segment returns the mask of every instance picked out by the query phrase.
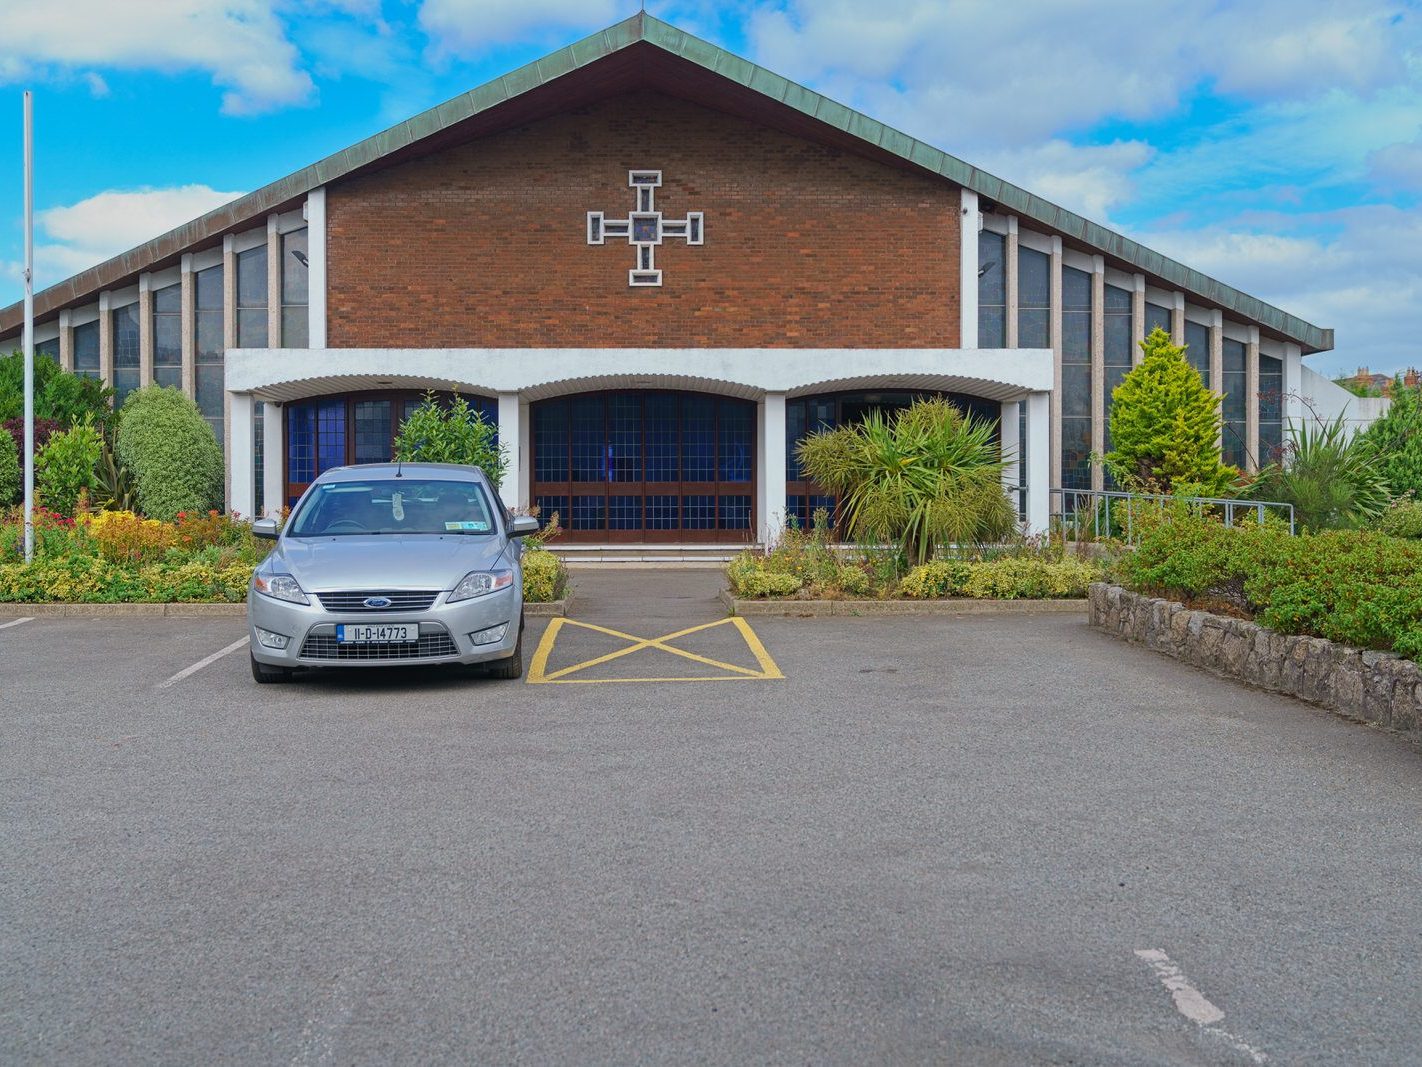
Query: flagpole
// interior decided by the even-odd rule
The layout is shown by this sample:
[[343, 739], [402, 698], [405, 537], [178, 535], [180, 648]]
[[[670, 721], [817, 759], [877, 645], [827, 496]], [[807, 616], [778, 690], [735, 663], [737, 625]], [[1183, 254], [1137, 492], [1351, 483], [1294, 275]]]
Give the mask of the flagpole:
[[23, 334], [24, 384], [24, 546], [26, 564], [32, 562], [34, 550], [34, 384], [33, 291], [33, 128], [32, 92], [23, 92], [24, 230], [24, 311]]

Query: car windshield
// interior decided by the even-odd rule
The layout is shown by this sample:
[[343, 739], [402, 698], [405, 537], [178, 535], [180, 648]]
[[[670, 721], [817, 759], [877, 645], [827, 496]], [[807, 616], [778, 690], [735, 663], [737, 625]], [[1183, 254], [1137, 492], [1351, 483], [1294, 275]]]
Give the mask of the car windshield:
[[375, 480], [337, 481], [315, 485], [286, 527], [286, 537], [355, 536], [377, 534], [433, 534], [490, 535], [495, 529], [483, 487], [473, 481], [423, 480], [406, 477]]

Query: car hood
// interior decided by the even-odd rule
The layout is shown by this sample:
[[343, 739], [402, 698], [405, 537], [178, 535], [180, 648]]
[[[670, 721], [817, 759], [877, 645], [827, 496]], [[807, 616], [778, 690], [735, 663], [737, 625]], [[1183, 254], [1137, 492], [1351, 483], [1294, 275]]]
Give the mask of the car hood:
[[504, 541], [500, 536], [443, 535], [388, 535], [283, 539], [267, 562], [268, 571], [291, 574], [307, 592], [358, 591], [451, 590], [466, 573], [495, 567], [504, 555]]

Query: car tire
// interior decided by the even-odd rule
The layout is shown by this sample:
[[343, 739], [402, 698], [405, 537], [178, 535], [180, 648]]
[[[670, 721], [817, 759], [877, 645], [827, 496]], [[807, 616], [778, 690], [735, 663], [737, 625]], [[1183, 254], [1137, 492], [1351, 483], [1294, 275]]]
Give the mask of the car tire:
[[489, 663], [484, 667], [485, 676], [495, 679], [512, 680], [522, 678], [524, 671], [522, 657], [522, 627], [520, 627], [519, 637], [513, 653], [507, 658]]
[[276, 684], [289, 682], [293, 675], [292, 669], [284, 667], [267, 665], [259, 662], [249, 653], [252, 675], [255, 681], [260, 684]]

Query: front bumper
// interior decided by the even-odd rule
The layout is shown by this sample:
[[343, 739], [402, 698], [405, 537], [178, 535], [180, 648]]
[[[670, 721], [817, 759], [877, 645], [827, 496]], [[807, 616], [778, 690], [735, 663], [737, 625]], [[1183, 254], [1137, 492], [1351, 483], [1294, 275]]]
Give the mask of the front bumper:
[[[411, 612], [328, 612], [313, 595], [309, 606], [273, 599], [249, 589], [247, 615], [252, 656], [260, 663], [283, 667], [412, 666], [447, 663], [476, 664], [499, 660], [511, 656], [519, 640], [522, 606], [520, 590], [516, 585], [473, 599], [446, 605], [442, 592], [430, 608]], [[419, 641], [411, 645], [337, 645], [336, 625], [410, 623], [418, 624]], [[470, 635], [502, 624], [508, 625], [500, 641], [475, 646]], [[289, 638], [285, 649], [275, 649], [260, 642], [257, 628]]]

